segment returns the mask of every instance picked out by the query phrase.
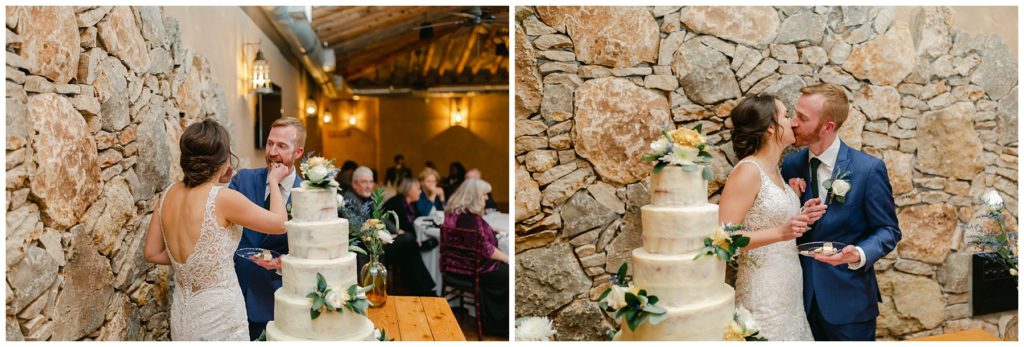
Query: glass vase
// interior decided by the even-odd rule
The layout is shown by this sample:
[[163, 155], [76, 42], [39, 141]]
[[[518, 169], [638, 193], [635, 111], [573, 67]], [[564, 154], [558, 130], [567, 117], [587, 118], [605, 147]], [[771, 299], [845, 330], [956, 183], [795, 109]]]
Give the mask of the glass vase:
[[388, 275], [386, 267], [380, 262], [378, 256], [371, 256], [371, 260], [363, 266], [360, 272], [360, 286], [365, 287], [373, 285], [373, 288], [366, 292], [366, 296], [372, 307], [382, 307], [387, 302], [387, 279]]

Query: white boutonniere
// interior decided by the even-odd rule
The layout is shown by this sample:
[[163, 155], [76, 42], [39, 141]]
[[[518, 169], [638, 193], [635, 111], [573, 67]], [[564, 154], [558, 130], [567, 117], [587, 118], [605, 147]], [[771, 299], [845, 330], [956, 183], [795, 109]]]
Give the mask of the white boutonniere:
[[841, 203], [845, 203], [845, 197], [852, 187], [849, 177], [849, 172], [842, 172], [841, 170], [836, 173], [835, 177], [827, 180], [823, 183], [825, 189], [831, 193], [831, 195], [827, 204], [830, 204], [833, 199]]

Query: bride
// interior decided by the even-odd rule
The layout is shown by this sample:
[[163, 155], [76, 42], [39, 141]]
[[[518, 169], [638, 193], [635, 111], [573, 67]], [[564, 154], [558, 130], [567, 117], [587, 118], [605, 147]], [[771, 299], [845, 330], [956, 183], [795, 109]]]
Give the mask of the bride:
[[[249, 340], [249, 335], [245, 305], [232, 260], [244, 227], [270, 234], [282, 234], [287, 216], [281, 191], [270, 188], [270, 210], [265, 210], [234, 190], [225, 189], [221, 183], [229, 181], [232, 171], [229, 133], [212, 119], [190, 125], [182, 134], [179, 143], [181, 151], [180, 164], [184, 173], [184, 179], [169, 186], [153, 213], [146, 238], [144, 257], [147, 262], [172, 266], [175, 274], [175, 285], [170, 316], [171, 340]], [[288, 167], [273, 163], [268, 177], [272, 185], [280, 182], [288, 173]]]
[[796, 141], [784, 105], [772, 95], [759, 95], [745, 98], [730, 113], [735, 128], [732, 134], [733, 147], [737, 158], [743, 158], [736, 165], [726, 183], [720, 200], [719, 221], [723, 223], [742, 223], [745, 229], [741, 234], [750, 238], [750, 244], [741, 251], [735, 288], [738, 303], [748, 309], [761, 327], [760, 334], [770, 341], [787, 340], [813, 340], [803, 305], [802, 271], [795, 239], [807, 231], [809, 226], [822, 216], [826, 208], [818, 199], [812, 199], [801, 208], [799, 196], [783, 181], [779, 168], [780, 159], [784, 149]]

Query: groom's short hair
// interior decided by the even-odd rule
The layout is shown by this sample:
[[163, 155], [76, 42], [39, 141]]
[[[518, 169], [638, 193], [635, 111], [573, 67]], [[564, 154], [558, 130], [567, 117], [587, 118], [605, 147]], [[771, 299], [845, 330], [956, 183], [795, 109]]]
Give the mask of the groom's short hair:
[[293, 117], [281, 117], [273, 122], [270, 127], [272, 128], [290, 126], [296, 128], [296, 141], [295, 145], [298, 147], [304, 147], [305, 142], [306, 138], [306, 130], [304, 126], [301, 121], [297, 118]]
[[804, 95], [811, 95], [815, 94], [822, 95], [825, 99], [822, 105], [822, 115], [826, 116], [836, 124], [837, 131], [846, 120], [849, 112], [849, 101], [843, 88], [833, 84], [823, 83], [804, 87], [799, 90]]

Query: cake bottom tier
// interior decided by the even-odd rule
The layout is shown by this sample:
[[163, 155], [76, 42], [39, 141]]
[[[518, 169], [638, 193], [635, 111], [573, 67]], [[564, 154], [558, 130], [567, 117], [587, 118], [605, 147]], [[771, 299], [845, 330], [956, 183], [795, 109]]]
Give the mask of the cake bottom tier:
[[294, 297], [279, 289], [275, 294], [275, 320], [268, 324], [268, 339], [270, 339], [271, 323], [277, 331], [274, 339], [288, 340], [363, 340], [368, 334], [372, 340], [374, 327], [372, 322], [365, 316], [354, 313], [346, 309], [336, 312], [324, 312], [316, 319], [310, 318], [311, 299], [304, 297]]
[[[283, 332], [277, 327], [274, 321], [272, 321], [267, 323], [266, 332], [267, 341], [314, 341], [319, 339], [310, 339], [293, 336]], [[376, 339], [375, 329], [371, 326], [370, 328], [366, 328], [353, 334], [348, 337], [339, 339], [329, 339], [332, 340], [361, 341], [375, 341]]]
[[723, 339], [725, 330], [732, 319], [735, 310], [734, 297], [734, 291], [730, 286], [726, 289], [719, 290], [719, 294], [706, 300], [679, 307], [665, 307], [667, 318], [656, 325], [647, 322], [638, 327], [636, 331], [632, 331], [624, 323], [613, 339], [621, 341], [645, 341], [650, 340], [673, 341], [719, 341]]

